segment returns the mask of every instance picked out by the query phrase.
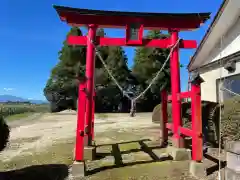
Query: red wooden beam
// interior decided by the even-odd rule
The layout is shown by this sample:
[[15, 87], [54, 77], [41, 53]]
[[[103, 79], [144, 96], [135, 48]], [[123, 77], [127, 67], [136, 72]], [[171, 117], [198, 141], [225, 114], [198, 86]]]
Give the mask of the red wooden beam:
[[[189, 98], [191, 97], [191, 92], [189, 91], [185, 92], [181, 92], [179, 95], [179, 97], [180, 99]], [[172, 100], [172, 96], [170, 95], [168, 95], [168, 101], [171, 101]]]
[[178, 127], [180, 128], [180, 133], [183, 135], [191, 137], [195, 135], [193, 130], [191, 129], [186, 128], [182, 127]]
[[172, 130], [172, 123], [166, 123], [166, 125], [167, 129]]
[[[196, 137], [194, 136], [201, 137], [201, 133], [193, 131], [192, 129], [181, 127], [179, 127], [179, 132], [183, 135], [191, 137]], [[170, 130], [172, 130], [172, 123], [166, 123], [166, 128]]]
[[54, 6], [57, 11], [59, 16], [62, 21], [66, 21], [68, 24], [72, 24], [75, 26], [80, 26], [88, 24], [94, 24], [98, 25], [103, 28], [109, 27], [116, 28], [125, 28], [127, 24], [136, 23], [142, 24], [145, 29], [159, 29], [157, 30], [164, 29], [168, 30], [171, 29], [175, 29], [180, 31], [183, 30], [189, 30], [199, 28], [200, 25], [210, 18], [210, 13], [194, 13], [186, 14], [156, 13], [139, 13], [133, 12], [135, 13], [125, 12], [115, 12], [91, 10], [71, 8], [68, 7]]
[[167, 99], [169, 100], [167, 101], [171, 101], [172, 100], [172, 96], [170, 95], [169, 94]]
[[185, 92], [181, 92], [180, 94], [180, 97], [181, 99], [186, 98], [190, 98], [191, 96], [191, 92], [189, 91]]
[[[141, 45], [136, 45], [138, 44], [132, 45], [135, 46], [156, 47], [159, 48], [170, 48], [172, 44], [171, 43], [170, 39], [143, 39]], [[133, 46], [126, 44], [126, 39], [124, 38], [115, 38], [99, 37], [99, 35], [96, 39], [96, 44], [101, 45], [99, 46]], [[75, 36], [69, 35], [67, 39], [68, 44], [71, 45], [87, 45], [87, 37], [85, 36]], [[196, 48], [197, 46], [197, 42], [194, 40], [182, 40], [180, 43], [179, 47], [182, 48], [189, 49]]]

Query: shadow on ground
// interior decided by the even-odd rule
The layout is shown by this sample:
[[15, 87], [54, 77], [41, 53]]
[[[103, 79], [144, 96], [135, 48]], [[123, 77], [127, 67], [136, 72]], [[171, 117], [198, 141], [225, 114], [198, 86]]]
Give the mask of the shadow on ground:
[[[97, 153], [97, 159], [101, 159], [108, 156], [113, 156], [114, 158], [114, 164], [112, 165], [107, 165], [95, 168], [87, 172], [87, 175], [92, 175], [105, 170], [109, 170], [111, 169], [124, 167], [137, 165], [142, 164], [146, 164], [155, 162], [159, 162], [168, 160], [172, 160], [172, 157], [168, 156], [162, 157], [160, 157], [152, 151], [155, 149], [160, 149], [164, 147], [162, 147], [157, 145], [149, 146], [146, 142], [145, 144], [146, 141], [150, 142], [150, 140], [148, 139], [143, 139], [145, 140], [134, 141], [122, 142], [121, 143], [107, 144], [99, 145], [96, 147], [111, 146], [111, 152], [107, 153]], [[136, 152], [140, 152], [148, 154], [151, 159], [152, 160], [140, 160], [134, 159], [134, 162], [130, 162], [124, 163], [123, 160], [122, 155], [127, 154], [134, 153], [138, 153]], [[120, 151], [119, 145], [125, 144], [129, 144], [130, 143], [138, 143], [140, 148], [129, 148], [129, 150]]]
[[215, 163], [216, 164], [210, 167], [206, 168], [206, 172], [208, 176], [209, 175], [219, 170], [219, 168], [221, 169], [226, 167], [226, 161], [222, 161], [218, 162], [220, 161], [216, 158], [210, 155], [206, 154], [205, 153], [204, 157], [209, 160]]
[[68, 175], [68, 166], [63, 164], [51, 164], [47, 165], [40, 165], [32, 166], [20, 169], [3, 172], [0, 172], [0, 179], [3, 180], [64, 180]]
[[[225, 168], [226, 164], [226, 161], [219, 161], [219, 159], [206, 152], [207, 153], [203, 153], [203, 157], [205, 158], [211, 162], [215, 163], [212, 166], [212, 164], [206, 168], [206, 174], [209, 175], [213, 174], [214, 172], [219, 171], [219, 166], [221, 170], [222, 169]], [[192, 150], [192, 148], [191, 143], [192, 145], [192, 140], [190, 139], [185, 139], [185, 144], [187, 148]], [[218, 145], [211, 147], [209, 148], [214, 148]]]

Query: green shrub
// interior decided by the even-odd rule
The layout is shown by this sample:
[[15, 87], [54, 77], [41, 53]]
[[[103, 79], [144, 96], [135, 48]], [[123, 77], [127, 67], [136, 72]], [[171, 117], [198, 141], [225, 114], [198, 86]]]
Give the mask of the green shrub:
[[[202, 101], [202, 120], [204, 125], [205, 123], [208, 127], [207, 139], [210, 144], [214, 145], [218, 145], [220, 139], [219, 136], [219, 126], [221, 131], [221, 144], [224, 145], [228, 141], [235, 141], [240, 139], [240, 102], [239, 98], [234, 98], [227, 101], [222, 105], [221, 118], [221, 124], [219, 124], [220, 118], [220, 106], [218, 103], [206, 101]], [[182, 114], [183, 126], [190, 128], [191, 126], [191, 102], [183, 102], [182, 105]], [[162, 123], [161, 110], [161, 103], [154, 108], [152, 116], [152, 121], [156, 123]], [[172, 118], [171, 119], [172, 114], [171, 109], [171, 105], [169, 102], [168, 107], [168, 118], [169, 118], [168, 122], [170, 122]]]
[[[238, 97], [236, 97], [224, 102], [223, 107], [221, 113], [221, 122], [220, 126], [221, 134], [221, 139], [224, 145], [228, 141], [235, 141], [240, 140], [240, 98]], [[218, 114], [220, 109], [220, 107], [218, 110]]]
[[1, 151], [5, 148], [7, 144], [9, 139], [10, 129], [8, 125], [6, 123], [3, 117], [4, 116], [0, 116], [0, 151]]
[[[153, 111], [152, 118], [152, 122], [156, 123], [160, 123], [160, 122], [162, 119], [162, 115], [161, 106], [162, 108], [161, 104], [159, 104], [156, 106], [155, 107]], [[172, 119], [171, 114], [171, 103], [168, 103], [168, 122], [171, 122], [171, 117]]]

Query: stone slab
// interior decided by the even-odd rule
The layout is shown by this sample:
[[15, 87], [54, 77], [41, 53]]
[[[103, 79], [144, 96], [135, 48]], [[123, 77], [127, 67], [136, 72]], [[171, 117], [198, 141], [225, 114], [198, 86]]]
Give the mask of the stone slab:
[[240, 172], [237, 172], [226, 167], [225, 170], [224, 175], [225, 173], [224, 177], [225, 175], [225, 180], [239, 180], [240, 178]]
[[96, 159], [96, 146], [85, 146], [84, 149], [84, 160], [90, 160], [91, 161]]
[[233, 153], [231, 152], [227, 152], [226, 155], [227, 164], [227, 168], [232, 169], [232, 170], [240, 172], [240, 155], [238, 154]]
[[205, 167], [205, 165], [201, 162], [191, 161], [189, 165], [189, 171], [191, 175], [195, 177], [200, 178], [206, 177], [207, 173]]
[[73, 179], [80, 179], [86, 176], [86, 169], [85, 162], [80, 162], [74, 161], [73, 166], [72, 164], [71, 175]]
[[240, 154], [240, 141], [229, 141], [231, 142], [227, 142], [225, 146], [226, 151], [231, 152], [238, 154]]
[[170, 146], [168, 146], [166, 150], [166, 152], [174, 159], [172, 160], [178, 161], [191, 160], [191, 150], [183, 148], [178, 148]]

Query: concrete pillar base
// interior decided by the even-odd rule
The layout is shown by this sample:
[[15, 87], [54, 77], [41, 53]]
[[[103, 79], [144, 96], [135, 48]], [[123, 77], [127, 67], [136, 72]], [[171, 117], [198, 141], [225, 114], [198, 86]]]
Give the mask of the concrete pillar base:
[[96, 159], [96, 146], [85, 146], [84, 149], [84, 160], [90, 160], [91, 161]]
[[73, 179], [80, 179], [86, 176], [86, 169], [85, 162], [80, 162], [74, 161], [72, 166], [71, 175]]
[[191, 150], [190, 150], [183, 148], [178, 148], [170, 146], [168, 146], [166, 151], [171, 157], [172, 155], [173, 160], [178, 161], [191, 160]]
[[207, 173], [204, 165], [202, 162], [191, 161], [189, 166], [189, 170], [190, 174], [194, 176], [195, 177], [199, 178], [206, 177]]
[[225, 170], [225, 172], [221, 174], [226, 174], [224, 175], [225, 179], [226, 180], [236, 180], [240, 179], [240, 174], [239, 170], [238, 172], [233, 170], [226, 167]]
[[185, 148], [185, 141], [183, 137], [181, 135], [180, 138], [175, 138], [173, 135], [172, 139], [172, 143], [174, 147], [179, 148]]

